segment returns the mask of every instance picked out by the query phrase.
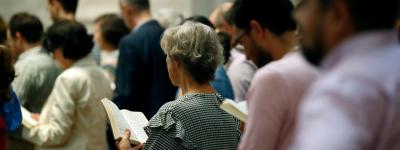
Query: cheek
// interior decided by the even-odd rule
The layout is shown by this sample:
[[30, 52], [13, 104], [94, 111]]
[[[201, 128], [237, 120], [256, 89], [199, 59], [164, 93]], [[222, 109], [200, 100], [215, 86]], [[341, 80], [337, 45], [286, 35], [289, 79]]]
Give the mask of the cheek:
[[317, 33], [315, 33], [317, 30], [317, 13], [309, 9], [304, 9], [297, 11], [295, 17], [298, 24], [298, 30], [301, 43], [305, 46], [308, 47], [312, 46], [315, 39], [314, 35]]

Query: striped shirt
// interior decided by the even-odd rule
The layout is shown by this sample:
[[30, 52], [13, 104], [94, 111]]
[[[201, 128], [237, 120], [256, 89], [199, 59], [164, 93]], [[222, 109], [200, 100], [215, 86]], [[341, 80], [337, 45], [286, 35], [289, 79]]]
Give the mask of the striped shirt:
[[222, 97], [216, 94], [192, 93], [183, 96], [174, 101], [168, 102], [162, 106], [155, 116], [153, 116], [149, 122], [149, 126], [144, 129], [149, 133], [149, 137], [143, 149], [222, 149], [227, 150], [232, 149], [232, 150], [236, 149], [240, 138], [239, 121], [219, 108], [219, 105], [222, 101]]

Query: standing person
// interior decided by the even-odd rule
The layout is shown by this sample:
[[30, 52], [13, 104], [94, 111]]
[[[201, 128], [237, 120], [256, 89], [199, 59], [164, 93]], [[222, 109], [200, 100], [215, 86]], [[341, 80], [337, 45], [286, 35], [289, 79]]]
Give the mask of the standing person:
[[120, 53], [117, 67], [116, 78], [116, 91], [114, 101], [120, 109], [126, 109], [143, 112], [148, 118], [154, 115], [163, 104], [174, 99], [176, 93], [176, 89], [171, 83], [168, 77], [168, 73], [166, 67], [165, 57], [160, 46], [160, 39], [164, 30], [157, 21], [153, 20], [150, 15], [150, 4], [149, 0], [120, 0], [120, 4], [123, 18], [126, 25], [132, 30], [131, 33], [123, 38], [119, 46]]
[[[11, 53], [7, 48], [5, 45], [0, 45], [0, 78], [2, 82], [1, 81], [0, 88], [0, 104], [2, 111], [0, 112], [3, 112], [4, 104], [12, 102], [15, 98], [13, 94], [10, 92], [12, 91], [11, 87], [11, 83], [14, 79], [15, 75], [14, 67], [12, 66], [11, 59]], [[4, 150], [6, 149], [7, 141], [7, 124], [4, 117], [8, 117], [7, 116], [0, 115], [0, 150]], [[1, 25], [0, 23], [0, 31], [1, 29], [2, 23]], [[2, 20], [0, 17], [0, 21]]]
[[129, 33], [129, 29], [125, 25], [122, 19], [115, 14], [104, 14], [95, 19], [95, 27], [94, 31], [93, 36], [94, 41], [98, 44], [101, 50], [100, 65], [107, 73], [107, 75], [112, 82], [114, 87], [115, 87], [114, 83], [115, 79], [115, 72], [117, 65], [119, 54], [118, 46], [122, 37]]
[[38, 118], [38, 125], [28, 129], [24, 128], [23, 133], [23, 137], [36, 145], [35, 149], [42, 150], [52, 149], [53, 150], [107, 150], [106, 133], [106, 114], [102, 107], [101, 99], [106, 98], [111, 98], [112, 92], [108, 79], [103, 73], [92, 57], [88, 56], [93, 44], [92, 40], [84, 26], [78, 22], [65, 20], [54, 24], [49, 28], [44, 41], [44, 47], [50, 52], [52, 52], [53, 56], [64, 71], [60, 74], [55, 83], [54, 88], [49, 97], [40, 115], [36, 114], [32, 114], [33, 118]]
[[[9, 23], [9, 42], [11, 48], [17, 56], [17, 60], [15, 66], [16, 73], [18, 77], [13, 81], [13, 87], [20, 100], [21, 105], [31, 112], [40, 113], [44, 104], [53, 88], [55, 81], [61, 70], [54, 60], [52, 58], [49, 53], [42, 49], [41, 43], [43, 32], [43, 25], [37, 17], [24, 12], [22, 13], [18, 13], [12, 16]], [[34, 146], [22, 139], [20, 130], [16, 133], [10, 134], [8, 147], [9, 150], [26, 150], [33, 149]]]
[[[400, 142], [398, 142], [400, 135], [400, 59], [400, 50], [398, 32], [393, 29], [399, 0], [383, 0], [378, 2], [373, 0], [302, 0], [295, 12], [295, 17], [298, 24], [305, 58], [311, 63], [319, 67], [321, 71], [321, 76], [309, 91], [300, 109], [298, 122], [297, 135], [292, 146], [294, 150], [331, 150], [335, 149], [346, 150], [400, 150]], [[385, 10], [383, 11], [370, 11], [372, 10]]]
[[317, 76], [317, 71], [304, 60], [300, 52], [294, 50], [297, 44], [297, 39], [295, 34], [296, 24], [292, 18], [293, 6], [289, 0], [271, 0], [267, 1], [261, 0], [237, 0], [232, 8], [234, 15], [234, 22], [241, 32], [248, 32], [240, 39], [244, 44], [246, 40], [253, 40], [254, 45], [246, 48], [258, 47], [271, 56], [272, 61], [257, 71], [249, 89], [247, 97], [247, 101], [249, 113], [243, 136], [240, 143], [239, 150], [286, 150], [292, 140], [298, 106], [302, 99], [305, 92]]
[[[209, 83], [214, 77], [215, 69], [223, 62], [222, 50], [217, 35], [213, 29], [203, 24], [189, 21], [179, 26], [170, 28], [166, 30], [162, 38], [161, 44], [167, 56], [166, 60], [169, 76], [173, 84], [181, 88], [183, 95], [177, 99], [163, 105], [156, 114], [150, 119], [149, 124], [145, 129], [148, 133], [149, 137], [142, 149], [149, 150], [156, 150], [165, 149], [169, 150], [180, 149], [191, 149], [224, 150], [236, 150], [240, 138], [239, 121], [219, 108], [219, 106], [223, 99]], [[129, 130], [118, 145], [120, 150], [139, 149], [144, 145], [139, 145], [132, 148], [129, 142]]]
[[52, 19], [54, 23], [57, 22], [64, 20], [71, 20], [75, 21], [76, 16], [75, 15], [77, 8], [79, 0], [48, 0], [48, 10]]

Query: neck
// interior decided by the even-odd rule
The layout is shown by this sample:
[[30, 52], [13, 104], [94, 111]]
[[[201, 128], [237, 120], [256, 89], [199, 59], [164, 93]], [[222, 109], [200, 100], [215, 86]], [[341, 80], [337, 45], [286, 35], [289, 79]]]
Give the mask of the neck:
[[75, 21], [75, 14], [71, 13], [63, 12], [61, 13], [60, 13], [58, 17], [60, 21], [63, 20], [68, 20]]
[[105, 44], [104, 46], [103, 44], [102, 50], [109, 52], [110, 52], [114, 51], [118, 48], [109, 44]]
[[74, 60], [68, 59], [64, 59], [62, 63], [62, 69], [65, 70], [71, 67], [76, 61]]
[[280, 59], [294, 48], [297, 43], [297, 38], [294, 31], [289, 31], [291, 32], [286, 32], [279, 37], [276, 38], [275, 42], [277, 43], [274, 49], [271, 53], [273, 60], [277, 60]]
[[178, 87], [180, 87], [182, 91], [182, 95], [184, 95], [188, 93], [215, 93], [215, 92], [214, 88], [210, 85], [210, 83], [199, 84], [195, 81], [187, 78], [182, 80], [182, 84]]
[[132, 29], [133, 28], [146, 21], [150, 19], [151, 19], [151, 15], [150, 15], [149, 11], [141, 11], [143, 12], [139, 12], [133, 19], [133, 25]]
[[23, 52], [24, 52], [31, 49], [32, 48], [39, 46], [40, 46], [40, 43], [36, 43], [32, 44], [28, 43], [26, 43], [22, 45]]

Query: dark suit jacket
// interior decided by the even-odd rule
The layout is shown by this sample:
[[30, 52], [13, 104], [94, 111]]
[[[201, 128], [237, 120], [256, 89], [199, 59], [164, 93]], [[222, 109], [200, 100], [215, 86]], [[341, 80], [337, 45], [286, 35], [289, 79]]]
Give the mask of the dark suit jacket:
[[176, 88], [171, 83], [169, 78], [165, 59], [167, 59], [160, 46], [160, 40], [164, 29], [155, 20], [150, 20], [122, 39], [119, 45], [120, 52], [116, 74], [116, 93], [114, 99], [114, 101], [120, 109], [128, 109], [132, 111], [142, 111], [148, 119], [153, 116], [163, 104], [174, 99], [176, 92]]

